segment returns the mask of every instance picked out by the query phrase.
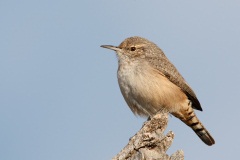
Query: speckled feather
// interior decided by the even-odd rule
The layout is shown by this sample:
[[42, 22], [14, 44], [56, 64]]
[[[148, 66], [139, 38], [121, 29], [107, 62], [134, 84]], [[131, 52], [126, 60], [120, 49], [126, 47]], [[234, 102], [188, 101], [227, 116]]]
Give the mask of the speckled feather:
[[193, 129], [193, 130], [206, 145], [213, 145], [215, 142], [210, 134], [197, 117], [193, 109], [203, 110], [195, 94], [188, 84], [158, 46], [144, 38], [138, 37], [131, 37], [126, 39], [117, 47], [109, 45], [103, 45], [102, 47], [114, 50], [117, 54], [119, 67], [118, 68], [118, 83], [123, 96], [129, 107], [135, 115], [146, 116], [154, 116], [158, 111], [163, 110], [167, 111], [179, 119]]
[[[144, 59], [148, 61], [150, 65], [158, 70], [173, 83], [182, 89], [182, 90], [192, 102], [192, 107], [195, 109], [202, 111], [202, 109], [200, 103], [197, 98], [195, 93], [194, 92], [181, 75], [176, 68], [168, 59], [160, 48], [155, 44], [144, 38], [135, 36], [136, 37], [131, 37], [127, 39], [122, 43], [119, 46], [119, 48], [123, 48], [127, 46], [132, 46], [137, 45], [139, 40], [139, 44], [146, 44], [142, 46], [142, 47], [144, 54]], [[134, 42], [134, 44], [130, 43]]]

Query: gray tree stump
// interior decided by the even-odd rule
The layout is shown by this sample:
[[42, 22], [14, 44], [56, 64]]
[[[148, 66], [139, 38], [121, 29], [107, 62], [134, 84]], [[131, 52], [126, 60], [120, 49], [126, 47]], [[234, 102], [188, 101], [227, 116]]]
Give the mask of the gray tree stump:
[[170, 147], [173, 141], [174, 137], [174, 133], [170, 130], [165, 136], [164, 133], [163, 133], [167, 126], [168, 120], [168, 113], [162, 113], [160, 112], [145, 122], [140, 130], [130, 139], [128, 144], [114, 157], [113, 156], [112, 160], [183, 160], [184, 158], [184, 154], [182, 150], [179, 150], [170, 156], [169, 157], [166, 153], [167, 149]]

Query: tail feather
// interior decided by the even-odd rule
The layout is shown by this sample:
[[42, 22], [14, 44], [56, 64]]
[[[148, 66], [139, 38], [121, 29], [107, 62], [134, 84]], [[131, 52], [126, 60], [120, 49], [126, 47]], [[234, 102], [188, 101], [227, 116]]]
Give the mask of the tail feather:
[[188, 110], [181, 110], [181, 112], [176, 112], [172, 113], [174, 116], [178, 118], [186, 124], [193, 129], [193, 130], [204, 143], [210, 146], [214, 144], [215, 144], [215, 142], [213, 138], [197, 117], [192, 108], [192, 107], [189, 106], [187, 109]]
[[215, 142], [213, 138], [207, 130], [197, 118], [196, 115], [194, 119], [196, 120], [196, 122], [190, 121], [191, 122], [187, 124], [186, 122], [186, 124], [193, 129], [193, 130], [204, 143], [210, 146], [214, 144], [215, 144]]

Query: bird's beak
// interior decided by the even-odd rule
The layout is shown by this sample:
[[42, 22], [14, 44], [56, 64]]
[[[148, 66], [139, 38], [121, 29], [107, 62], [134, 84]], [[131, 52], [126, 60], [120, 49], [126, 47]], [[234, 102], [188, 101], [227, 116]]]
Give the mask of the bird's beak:
[[100, 47], [106, 48], [109, 49], [116, 51], [120, 51], [121, 49], [115, 46], [109, 45], [101, 45]]

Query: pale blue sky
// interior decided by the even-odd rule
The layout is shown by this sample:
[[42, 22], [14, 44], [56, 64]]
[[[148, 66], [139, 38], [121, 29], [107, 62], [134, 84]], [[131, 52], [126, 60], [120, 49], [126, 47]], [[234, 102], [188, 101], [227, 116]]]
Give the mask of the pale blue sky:
[[130, 36], [142, 36], [156, 43], [176, 66], [195, 91], [202, 105], [203, 112], [197, 112], [198, 116], [217, 142], [211, 147], [204, 145], [191, 129], [174, 117], [170, 118], [168, 129], [176, 134], [174, 143], [167, 153], [171, 154], [179, 149], [184, 149], [186, 160], [219, 159], [237, 159], [237, 154], [239, 150], [240, 134], [239, 120], [240, 106], [239, 102], [240, 96], [240, 2], [236, 0], [190, 1], [173, 0], [169, 1], [154, 0], [150, 1], [142, 0], [100, 0], [96, 1], [86, 0], [1, 0], [0, 5], [0, 143], [0, 160], [78, 160], [82, 159], [95, 160], [104, 160], [109, 159], [119, 152], [127, 143], [129, 138], [137, 132], [145, 119], [135, 117], [127, 106], [119, 90], [116, 74], [117, 68], [117, 60], [114, 52], [98, 47], [103, 44], [119, 45], [121, 41]]

